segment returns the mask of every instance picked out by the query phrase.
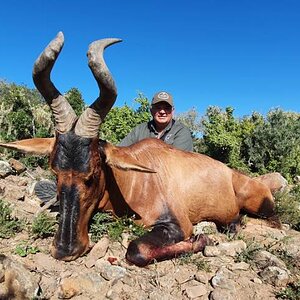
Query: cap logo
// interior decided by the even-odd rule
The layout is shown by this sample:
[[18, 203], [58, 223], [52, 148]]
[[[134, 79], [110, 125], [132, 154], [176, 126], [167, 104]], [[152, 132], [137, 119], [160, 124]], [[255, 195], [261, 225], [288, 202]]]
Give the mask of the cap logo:
[[162, 100], [166, 100], [169, 99], [169, 95], [165, 92], [160, 92], [157, 96], [158, 98]]

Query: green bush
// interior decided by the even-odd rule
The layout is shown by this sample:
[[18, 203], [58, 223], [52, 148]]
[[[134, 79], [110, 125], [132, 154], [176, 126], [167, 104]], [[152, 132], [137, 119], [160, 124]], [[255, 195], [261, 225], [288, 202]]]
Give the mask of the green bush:
[[94, 215], [91, 222], [90, 227], [91, 239], [94, 243], [101, 239], [102, 236], [106, 234], [113, 240], [120, 241], [122, 232], [126, 232], [130, 234], [131, 238], [142, 236], [147, 230], [142, 226], [138, 225], [134, 223], [133, 219], [128, 217], [116, 218], [111, 215], [112, 214], [100, 212]]
[[280, 172], [290, 183], [296, 175], [300, 174], [300, 114], [289, 112], [285, 112], [279, 109], [269, 111], [269, 112], [265, 118], [257, 114], [252, 116], [254, 127], [251, 134], [244, 141], [244, 154], [245, 160], [249, 162], [251, 172], [256, 172], [262, 174], [269, 172]]
[[295, 185], [290, 191], [286, 190], [282, 192], [280, 192], [275, 195], [276, 211], [282, 223], [286, 223], [291, 225], [291, 227], [299, 231], [300, 229], [300, 185]]
[[140, 93], [134, 102], [139, 105], [137, 109], [132, 108], [125, 104], [123, 107], [113, 107], [106, 117], [104, 122], [101, 126], [100, 133], [100, 138], [108, 141], [114, 144], [118, 143], [137, 125], [143, 122], [149, 121], [151, 116], [149, 109], [149, 103], [147, 99]]
[[0, 237], [3, 238], [9, 238], [13, 236], [18, 232], [22, 231], [24, 227], [24, 222], [12, 216], [12, 210], [8, 203], [4, 202], [1, 198], [0, 200]]
[[57, 227], [57, 223], [56, 218], [52, 216], [45, 212], [42, 212], [33, 220], [31, 228], [31, 231], [33, 238], [45, 238], [51, 236], [53, 236], [56, 231]]

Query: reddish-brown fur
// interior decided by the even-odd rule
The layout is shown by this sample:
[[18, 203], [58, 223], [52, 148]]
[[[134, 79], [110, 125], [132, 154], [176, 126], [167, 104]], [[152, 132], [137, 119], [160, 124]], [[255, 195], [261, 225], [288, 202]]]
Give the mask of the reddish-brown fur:
[[56, 139], [34, 139], [14, 142], [0, 145], [12, 149], [29, 153], [50, 155], [50, 165], [57, 177], [57, 196], [60, 202], [60, 224], [54, 240], [51, 253], [54, 257], [64, 260], [72, 260], [89, 250], [88, 223], [95, 210], [111, 211], [118, 216], [126, 214], [135, 216], [136, 222], [152, 228], [150, 232], [130, 243], [126, 256], [127, 260], [142, 267], [155, 260], [167, 259], [183, 253], [200, 251], [209, 242], [205, 236], [191, 238], [193, 225], [204, 220], [214, 221], [218, 225], [229, 225], [238, 220], [241, 211], [271, 219], [276, 226], [281, 226], [274, 213], [274, 202], [269, 188], [260, 182], [229, 168], [224, 164], [205, 155], [178, 150], [157, 139], [147, 139], [128, 147], [118, 147], [98, 140], [98, 128], [116, 99], [116, 88], [102, 56], [104, 48], [119, 41], [115, 39], [100, 40], [91, 44], [88, 53], [90, 67], [101, 91], [98, 99], [77, 119], [76, 114], [50, 80], [51, 69], [63, 46], [63, 34], [59, 33], [35, 62], [33, 76], [35, 84], [53, 111], [56, 122]]
[[[186, 238], [190, 237], [192, 230], [192, 225], [204, 220], [210, 220], [223, 225], [230, 224], [239, 214], [241, 209], [253, 214], [257, 214], [265, 198], [273, 204], [273, 198], [269, 190], [265, 185], [229, 168], [220, 162], [201, 154], [182, 151], [174, 148], [158, 140], [152, 139], [147, 139], [129, 147], [118, 148], [108, 144], [105, 150], [108, 156], [116, 148], [125, 161], [128, 157], [132, 157], [150, 169], [154, 169], [156, 173], [145, 173], [132, 170], [126, 170], [116, 167], [111, 168], [115, 180], [127, 204], [142, 218], [140, 222], [150, 227], [161, 213], [166, 205], [170, 208], [178, 220]], [[110, 198], [119, 197], [114, 195], [114, 191], [109, 191]], [[266, 216], [275, 214], [273, 212], [265, 212]], [[103, 207], [102, 201], [98, 204]], [[110, 201], [106, 206], [110, 205]]]

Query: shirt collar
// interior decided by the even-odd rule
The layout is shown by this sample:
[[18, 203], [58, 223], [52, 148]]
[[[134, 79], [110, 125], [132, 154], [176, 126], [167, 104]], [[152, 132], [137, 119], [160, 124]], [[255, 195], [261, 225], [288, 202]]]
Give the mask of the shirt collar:
[[[158, 134], [157, 130], [155, 128], [155, 124], [153, 118], [150, 122], [149, 120], [149, 126], [150, 130], [156, 134]], [[175, 121], [173, 118], [166, 127], [163, 132], [166, 132], [170, 130], [173, 125]]]

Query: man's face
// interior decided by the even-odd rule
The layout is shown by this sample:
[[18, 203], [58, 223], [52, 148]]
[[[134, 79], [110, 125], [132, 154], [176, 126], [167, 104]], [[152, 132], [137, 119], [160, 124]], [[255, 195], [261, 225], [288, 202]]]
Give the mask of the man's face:
[[154, 104], [151, 108], [151, 113], [154, 120], [157, 125], [163, 126], [163, 125], [167, 126], [168, 123], [172, 120], [173, 114], [173, 107], [171, 106], [166, 102], [161, 102]]

